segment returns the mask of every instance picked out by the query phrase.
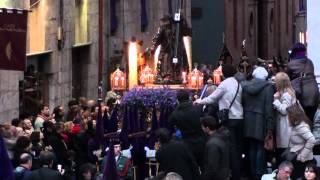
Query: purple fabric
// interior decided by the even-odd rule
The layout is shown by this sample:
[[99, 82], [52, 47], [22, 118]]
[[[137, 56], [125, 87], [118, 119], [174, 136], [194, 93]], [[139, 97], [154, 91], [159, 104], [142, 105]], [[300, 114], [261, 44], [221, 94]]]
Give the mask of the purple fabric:
[[118, 110], [119, 106], [118, 108], [119, 105], [115, 105], [114, 109], [113, 110], [110, 118], [108, 122], [108, 126], [107, 128], [108, 132], [116, 132], [118, 128], [117, 129], [117, 124]]
[[148, 20], [146, 6], [146, 0], [141, 0], [141, 33], [142, 31], [143, 33], [148, 25]]
[[128, 108], [126, 105], [124, 108], [123, 122], [121, 131], [120, 135], [120, 139], [122, 143], [122, 148], [124, 149], [128, 149], [130, 144], [129, 145], [128, 132], [129, 132], [131, 128], [130, 127], [130, 123], [128, 122], [129, 120]]
[[149, 138], [148, 143], [148, 147], [151, 149], [153, 149], [156, 141], [155, 135], [155, 131], [159, 128], [159, 125], [157, 117], [157, 110], [155, 106], [152, 111], [151, 127], [150, 137]]
[[0, 134], [0, 175], [1, 179], [6, 180], [12, 180], [16, 179], [14, 177], [12, 164], [8, 156], [8, 154], [5, 146], [4, 143], [3, 137]]
[[294, 46], [292, 47], [292, 51], [293, 53], [296, 52], [306, 51], [306, 48], [304, 44], [300, 43], [298, 43], [294, 44]]
[[102, 116], [101, 110], [101, 106], [100, 105], [97, 118], [96, 127], [96, 138], [97, 142], [101, 143], [103, 142], [104, 130], [104, 126]]
[[103, 180], [118, 180], [120, 179], [118, 175], [116, 164], [114, 151], [113, 144], [112, 142], [109, 147], [109, 149], [105, 166], [103, 176]]
[[99, 144], [96, 140], [95, 138], [90, 138], [88, 142], [88, 157], [90, 162], [93, 163], [94, 163], [98, 161], [98, 157], [93, 154], [93, 151], [95, 151], [99, 149]]
[[306, 52], [304, 51], [299, 51], [297, 52], [292, 52], [291, 59], [305, 59], [306, 57]]

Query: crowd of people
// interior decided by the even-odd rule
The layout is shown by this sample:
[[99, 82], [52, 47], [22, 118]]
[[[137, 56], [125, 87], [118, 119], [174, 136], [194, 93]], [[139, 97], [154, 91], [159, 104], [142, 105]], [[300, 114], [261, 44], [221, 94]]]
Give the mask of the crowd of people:
[[[235, 180], [243, 178], [269, 180], [300, 179], [315, 180], [320, 179], [319, 170], [314, 156], [318, 145], [319, 115], [315, 115], [318, 107], [319, 92], [315, 78], [312, 61], [307, 58], [305, 54], [306, 48], [301, 44], [295, 44], [285, 71], [271, 75], [264, 66], [255, 66], [250, 75], [237, 72], [237, 68], [229, 64], [222, 65], [223, 81], [216, 87], [208, 77], [208, 87], [204, 93], [204, 97], [194, 99], [190, 97], [190, 92], [186, 90], [179, 90], [177, 94], [177, 106], [168, 119], [171, 128], [160, 128], [155, 131], [155, 136], [157, 141], [155, 157], [159, 167], [155, 176], [146, 178], [150, 180], [170, 179], [181, 180]], [[99, 103], [82, 97], [78, 100], [70, 100], [67, 113], [62, 105], [55, 107], [51, 114], [48, 105], [41, 105], [37, 116], [33, 117], [27, 114], [22, 114], [18, 119], [14, 119], [9, 123], [1, 124], [1, 141], [0, 146], [5, 146], [10, 162], [14, 168], [13, 173], [16, 180], [49, 179], [82, 179], [87, 180], [106, 179], [106, 173], [116, 173], [113, 179], [136, 179], [131, 158], [124, 155], [121, 146], [121, 139], [111, 139], [108, 148], [98, 142], [102, 139], [97, 132], [97, 121], [100, 116], [110, 116], [117, 105], [117, 97], [109, 98], [104, 102]], [[115, 164], [115, 169], [106, 168], [110, 162]], [[121, 118], [116, 126], [121, 133]]]

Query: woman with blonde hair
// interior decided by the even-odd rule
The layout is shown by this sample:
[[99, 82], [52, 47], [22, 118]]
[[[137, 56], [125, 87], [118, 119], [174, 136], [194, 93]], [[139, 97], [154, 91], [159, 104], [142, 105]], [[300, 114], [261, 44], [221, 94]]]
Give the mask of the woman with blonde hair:
[[273, 103], [274, 107], [276, 110], [276, 149], [278, 157], [277, 158], [277, 162], [281, 162], [280, 156], [287, 147], [289, 147], [289, 140], [292, 128], [291, 127], [289, 123], [289, 119], [287, 111], [287, 108], [293, 105], [296, 101], [295, 92], [291, 85], [290, 79], [289, 78], [287, 74], [282, 72], [280, 72], [276, 74], [275, 79], [276, 93], [274, 95], [274, 99]]

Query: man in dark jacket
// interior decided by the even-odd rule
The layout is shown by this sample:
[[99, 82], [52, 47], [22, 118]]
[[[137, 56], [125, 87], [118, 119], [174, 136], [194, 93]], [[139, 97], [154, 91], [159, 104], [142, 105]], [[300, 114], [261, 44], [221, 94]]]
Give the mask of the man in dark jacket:
[[197, 162], [198, 166], [202, 167], [203, 163], [203, 150], [205, 143], [205, 137], [203, 132], [201, 128], [200, 118], [203, 114], [202, 107], [200, 106], [194, 106], [190, 100], [188, 91], [184, 90], [180, 90], [177, 94], [177, 98], [179, 105], [169, 117], [169, 122], [181, 131], [182, 139], [186, 144], [191, 151], [195, 158]]
[[252, 179], [260, 179], [265, 171], [265, 166], [266, 162], [265, 159], [264, 140], [267, 135], [268, 134], [272, 135], [273, 125], [274, 127], [273, 106], [272, 104], [273, 100], [274, 88], [272, 84], [267, 81], [268, 73], [264, 67], [258, 67], [252, 72], [253, 78], [251, 81], [246, 81], [242, 83], [243, 87], [242, 96], [242, 101], [244, 112], [244, 137], [247, 138], [249, 146], [248, 148], [249, 150], [250, 170]]
[[42, 151], [40, 154], [40, 161], [42, 165], [42, 166], [40, 169], [32, 171], [30, 175], [28, 176], [27, 180], [44, 180], [42, 179], [49, 180], [63, 180], [63, 178], [59, 172], [55, 170], [52, 169], [53, 163], [54, 158], [55, 158], [53, 153], [49, 151]]
[[293, 88], [295, 89], [297, 98], [298, 98], [310, 120], [313, 121], [315, 114], [317, 110], [319, 95], [319, 91], [314, 73], [314, 66], [311, 60], [306, 57], [306, 47], [300, 43], [296, 43], [293, 47], [290, 56], [290, 61], [287, 66], [287, 73], [291, 80]]
[[230, 159], [229, 158], [230, 153], [229, 148], [230, 150], [230, 144], [229, 140], [230, 136], [228, 129], [224, 127], [218, 129], [219, 125], [217, 120], [211, 116], [206, 116], [201, 119], [202, 130], [209, 136], [209, 138], [205, 146], [204, 155], [204, 169], [201, 174], [202, 180], [225, 180], [229, 179], [230, 174], [229, 163]]
[[30, 154], [26, 153], [22, 153], [19, 158], [19, 165], [14, 171], [15, 179], [18, 180], [25, 180], [31, 173], [30, 168], [31, 170], [32, 164], [32, 156]]
[[198, 180], [199, 178], [199, 169], [189, 149], [183, 142], [174, 140], [171, 140], [171, 136], [168, 130], [164, 128], [161, 128], [156, 131], [156, 137], [160, 143], [160, 147], [156, 154], [156, 160], [160, 163], [159, 170], [167, 173], [170, 172], [175, 172], [182, 176], [184, 180]]

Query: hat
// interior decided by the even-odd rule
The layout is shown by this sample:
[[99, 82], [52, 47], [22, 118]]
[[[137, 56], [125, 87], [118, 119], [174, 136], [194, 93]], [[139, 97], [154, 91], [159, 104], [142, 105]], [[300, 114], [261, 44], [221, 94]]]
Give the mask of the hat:
[[306, 48], [304, 44], [300, 43], [295, 43], [293, 47], [292, 46], [292, 50], [293, 54], [295, 52], [305, 52], [306, 50]]
[[304, 44], [300, 43], [296, 43], [292, 48], [292, 51], [290, 55], [288, 56], [292, 59], [296, 59], [305, 58], [306, 54], [306, 48]]
[[255, 68], [252, 74], [253, 77], [258, 79], [262, 79], [264, 80], [268, 77], [268, 73], [266, 69], [262, 67], [258, 67], [256, 68]]

